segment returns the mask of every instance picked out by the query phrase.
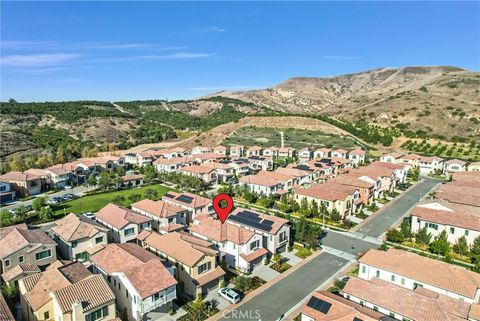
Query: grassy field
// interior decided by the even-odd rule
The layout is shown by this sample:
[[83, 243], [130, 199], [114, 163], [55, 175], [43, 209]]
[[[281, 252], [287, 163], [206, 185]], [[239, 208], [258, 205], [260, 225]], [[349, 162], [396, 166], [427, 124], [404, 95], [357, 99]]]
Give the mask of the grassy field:
[[114, 200], [117, 196], [121, 196], [125, 199], [121, 203], [122, 206], [128, 206], [133, 202], [128, 197], [133, 194], [140, 194], [142, 199], [145, 198], [145, 190], [150, 189], [156, 190], [159, 198], [172, 189], [161, 185], [148, 185], [140, 188], [116, 191], [86, 196], [67, 202], [60, 204], [57, 207], [55, 211], [55, 215], [61, 215], [70, 213], [74, 213], [95, 212]]
[[281, 143], [280, 131], [284, 132], [285, 145], [300, 149], [306, 147], [320, 148], [324, 147], [331, 148], [343, 148], [348, 150], [366, 146], [350, 137], [316, 131], [297, 129], [280, 129], [260, 127], [244, 127], [237, 130], [229, 137], [224, 140], [222, 144], [226, 146], [231, 145], [239, 145], [250, 146], [257, 145], [265, 147], [275, 146], [280, 147]]

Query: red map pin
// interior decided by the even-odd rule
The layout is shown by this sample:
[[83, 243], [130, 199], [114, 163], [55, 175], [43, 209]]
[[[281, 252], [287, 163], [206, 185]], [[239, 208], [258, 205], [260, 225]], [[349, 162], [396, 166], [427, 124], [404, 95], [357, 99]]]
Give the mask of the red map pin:
[[213, 200], [213, 207], [217, 215], [223, 224], [232, 210], [233, 206], [233, 201], [232, 197], [227, 194], [223, 193], [215, 196]]

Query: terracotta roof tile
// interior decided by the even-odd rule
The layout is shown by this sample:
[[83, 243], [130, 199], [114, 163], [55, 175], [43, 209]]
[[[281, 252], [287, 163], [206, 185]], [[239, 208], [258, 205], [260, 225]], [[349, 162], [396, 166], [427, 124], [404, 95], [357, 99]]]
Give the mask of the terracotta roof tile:
[[2, 294], [0, 294], [0, 321], [15, 321], [15, 319], [8, 306]]
[[0, 229], [0, 258], [3, 258], [31, 244], [35, 245], [38, 244], [56, 244], [53, 240], [49, 238], [47, 234], [40, 229], [25, 229], [21, 224], [20, 226], [8, 227]]
[[5, 282], [9, 282], [10, 280], [17, 279], [28, 276], [29, 275], [37, 273], [40, 273], [41, 271], [37, 265], [27, 264], [20, 264], [2, 274], [2, 278]]
[[153, 219], [146, 217], [126, 208], [118, 206], [114, 204], [110, 203], [101, 209], [96, 213], [96, 218], [118, 229], [122, 228], [129, 224], [140, 224], [148, 222]]
[[177, 282], [171, 273], [167, 269], [160, 259], [158, 259], [149, 261], [144, 264], [125, 272], [125, 275], [138, 292], [142, 299], [143, 299], [177, 284]]
[[263, 256], [267, 254], [268, 252], [268, 250], [264, 248], [260, 248], [255, 251], [247, 255], [244, 253], [240, 254], [240, 255], [245, 261], [250, 262]]
[[198, 286], [204, 285], [225, 275], [225, 271], [219, 266], [217, 266], [213, 271], [207, 274], [201, 276], [194, 280], [194, 283]]
[[210, 173], [215, 170], [213, 168], [201, 165], [189, 165], [191, 166], [186, 166], [181, 168], [179, 171], [182, 172], [189, 172], [195, 174], [206, 174]]
[[229, 241], [239, 245], [248, 243], [248, 242], [255, 234], [254, 232], [241, 227], [228, 224], [222, 224], [220, 220], [215, 220], [211, 218], [204, 221], [197, 225], [193, 225], [188, 228], [193, 233], [195, 233], [208, 238], [217, 242], [221, 242]]
[[237, 207], [229, 216], [227, 220], [227, 222], [232, 223], [238, 223], [231, 220], [229, 219], [236, 215], [241, 216], [243, 212], [247, 211], [253, 213], [258, 214], [260, 225], [264, 220], [268, 220], [273, 222], [272, 227], [270, 231], [271, 234], [275, 234], [285, 225], [289, 223], [289, 221], [285, 219], [276, 216], [260, 213], [253, 210], [249, 209], [248, 210], [243, 208]]
[[67, 241], [72, 241], [79, 240], [85, 238], [91, 238], [100, 232], [108, 232], [108, 229], [98, 223], [83, 216], [79, 216], [72, 213], [61, 219], [55, 221], [55, 226], [51, 228], [52, 231], [63, 239]]
[[137, 209], [150, 214], [150, 215], [155, 216], [161, 218], [175, 217], [178, 213], [182, 213], [186, 210], [181, 207], [167, 203], [163, 201], [154, 201], [149, 199], [145, 199], [131, 205], [131, 208], [135, 211]]
[[34, 174], [30, 174], [23, 172], [13, 171], [2, 175], [0, 175], [0, 180], [11, 181], [28, 181], [33, 180], [40, 179], [40, 176]]
[[[171, 191], [170, 190], [167, 194], [162, 197], [163, 200], [175, 203], [186, 206], [190, 208], [200, 208], [204, 207], [208, 205], [212, 202], [210, 199], [194, 194], [190, 193], [179, 193]], [[186, 196], [192, 198], [192, 202], [188, 203], [187, 203], [181, 200], [185, 199], [181, 196]], [[168, 195], [173, 196], [171, 197], [167, 197]]]
[[459, 227], [472, 230], [480, 231], [480, 210], [476, 214], [467, 212], [459, 211], [442, 210], [427, 208], [423, 205], [415, 206], [411, 213], [412, 216], [416, 216], [425, 221], [446, 225], [452, 226]]

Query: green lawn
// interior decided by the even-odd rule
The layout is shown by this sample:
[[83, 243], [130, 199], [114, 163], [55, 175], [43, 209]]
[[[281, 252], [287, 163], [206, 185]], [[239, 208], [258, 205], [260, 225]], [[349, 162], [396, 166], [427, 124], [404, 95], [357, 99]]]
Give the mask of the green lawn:
[[350, 137], [343, 137], [338, 135], [330, 134], [318, 131], [305, 130], [301, 129], [282, 129], [255, 127], [242, 127], [221, 143], [226, 146], [235, 144], [247, 146], [257, 145], [266, 147], [275, 146], [280, 147], [280, 131], [284, 131], [285, 145], [300, 149], [305, 147], [322, 148], [320, 147], [335, 148], [353, 149], [361, 147], [367, 147]]
[[157, 191], [159, 198], [172, 189], [162, 185], [149, 185], [140, 188], [116, 191], [86, 196], [67, 202], [60, 204], [55, 208], [55, 215], [61, 215], [70, 213], [74, 213], [95, 212], [102, 208], [109, 203], [113, 201], [116, 196], [120, 196], [124, 197], [124, 201], [120, 202], [122, 206], [128, 206], [133, 202], [128, 197], [133, 194], [141, 194], [141, 199], [145, 198], [144, 193], [146, 189], [152, 189]]

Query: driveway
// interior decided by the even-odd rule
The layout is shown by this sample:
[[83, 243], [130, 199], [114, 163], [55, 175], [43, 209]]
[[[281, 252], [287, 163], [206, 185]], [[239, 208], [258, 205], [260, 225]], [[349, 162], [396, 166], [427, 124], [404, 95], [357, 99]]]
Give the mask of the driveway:
[[417, 202], [424, 198], [433, 188], [442, 181], [426, 177], [422, 181], [418, 183], [411, 188], [400, 195], [394, 200], [382, 208], [379, 213], [368, 219], [363, 226], [360, 227], [356, 232], [377, 238], [381, 236], [407, 213], [411, 208], [415, 206]]
[[260, 264], [254, 268], [250, 276], [251, 277], [257, 276], [262, 279], [268, 282], [269, 281], [273, 279], [280, 274], [280, 273], [267, 266], [263, 264]]
[[327, 281], [349, 262], [349, 261], [327, 253], [322, 253], [297, 270], [288, 275], [260, 293], [250, 300], [230, 311], [226, 310], [222, 311], [222, 316], [219, 320], [227, 321], [230, 320], [251, 320], [274, 321], [278, 319], [281, 315], [285, 314], [299, 302], [306, 297], [320, 285]]

